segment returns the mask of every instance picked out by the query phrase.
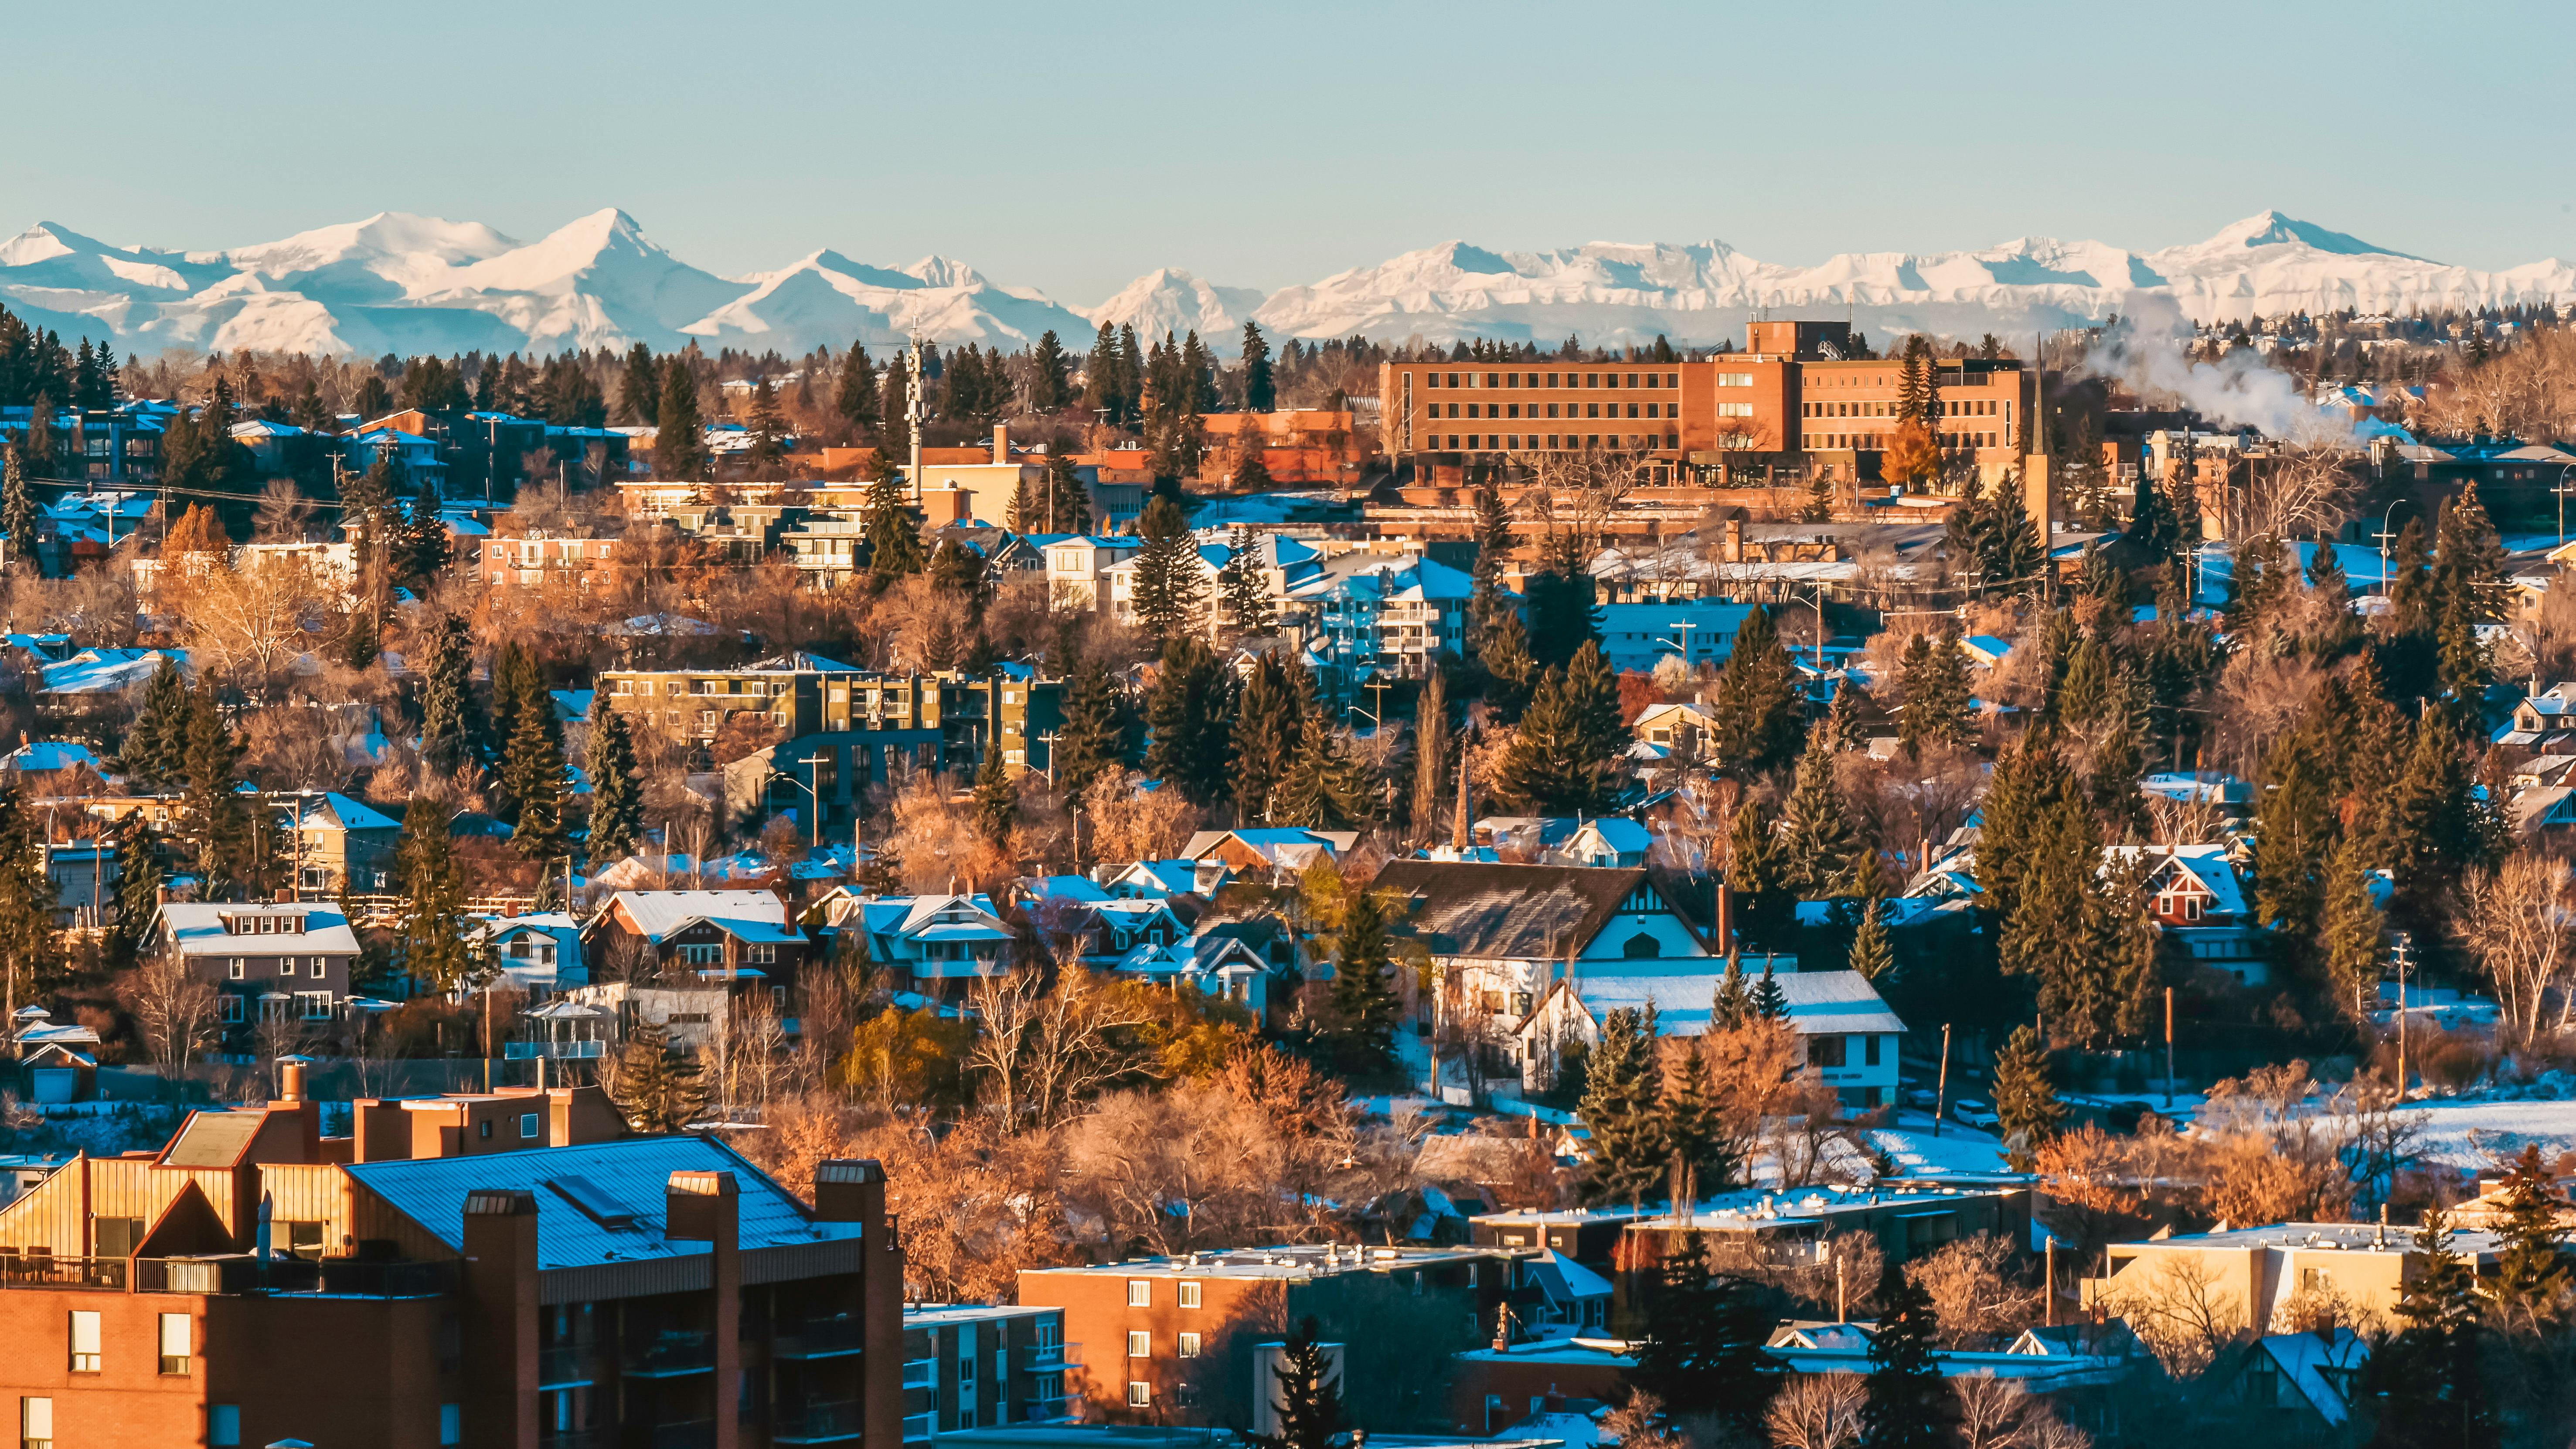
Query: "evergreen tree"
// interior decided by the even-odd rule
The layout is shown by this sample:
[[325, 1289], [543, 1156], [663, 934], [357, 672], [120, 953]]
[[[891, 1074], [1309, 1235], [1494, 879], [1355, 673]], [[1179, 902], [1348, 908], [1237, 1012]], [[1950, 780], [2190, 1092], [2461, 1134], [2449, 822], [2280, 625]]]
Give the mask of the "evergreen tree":
[[1518, 623], [1518, 603], [1502, 583], [1510, 555], [1516, 545], [1511, 520], [1498, 489], [1489, 484], [1475, 490], [1472, 540], [1475, 550], [1471, 573], [1470, 628], [1480, 654], [1502, 616], [1508, 614]]
[[2485, 1280], [2484, 1291], [2508, 1330], [2537, 1337], [2553, 1331], [2566, 1317], [2576, 1281], [2560, 1251], [2568, 1230], [2560, 1224], [2569, 1204], [2536, 1143], [2527, 1143], [2509, 1163], [2500, 1194], [2500, 1220], [2495, 1229], [2501, 1245], [2495, 1272]]
[[1835, 776], [1835, 753], [1823, 743], [1821, 726], [1798, 765], [1784, 812], [1782, 831], [1783, 854], [1793, 870], [1788, 883], [1809, 899], [1857, 894], [1875, 867], [1851, 822]]
[[1340, 932], [1330, 996], [1333, 1020], [1329, 1036], [1343, 1072], [1361, 1078], [1376, 1077], [1395, 1066], [1393, 1039], [1402, 1008], [1390, 976], [1394, 968], [1384, 908], [1376, 896], [1364, 889], [1353, 893]]
[[975, 780], [973, 796], [978, 831], [996, 848], [1007, 848], [1017, 820], [1017, 792], [1006, 770], [1001, 748], [987, 746]]
[[747, 425], [751, 444], [745, 459], [752, 477], [763, 478], [773, 474], [783, 462], [788, 426], [779, 406], [778, 398], [767, 377], [763, 375], [756, 383], [751, 397]]
[[1029, 410], [1041, 414], [1062, 411], [1071, 400], [1069, 359], [1056, 332], [1049, 329], [1044, 331], [1031, 353], [1030, 366]]
[[1075, 670], [1065, 694], [1063, 723], [1052, 752], [1054, 784], [1070, 798], [1080, 799], [1100, 775], [1124, 766], [1126, 747], [1118, 685], [1098, 658], [1086, 656]]
[[1940, 427], [1937, 391], [1933, 385], [1931, 349], [1928, 339], [1921, 332], [1908, 336], [1900, 361], [1895, 416], [1902, 420], [1912, 420], [1937, 436]]
[[1437, 834], [1444, 802], [1450, 797], [1446, 785], [1452, 747], [1451, 725], [1445, 672], [1434, 664], [1417, 696], [1414, 746], [1415, 776], [1409, 814], [1412, 839], [1430, 839]]
[[1205, 586], [1195, 540], [1177, 505], [1168, 498], [1157, 497], [1147, 504], [1138, 526], [1142, 547], [1137, 555], [1132, 604], [1137, 624], [1160, 641], [1197, 629], [1205, 611]]
[[1724, 970], [1718, 986], [1713, 991], [1710, 1024], [1710, 1032], [1732, 1031], [1755, 1019], [1751, 994], [1736, 953], [1729, 951], [1726, 956]]
[[1234, 676], [1203, 639], [1182, 636], [1165, 645], [1156, 681], [1146, 703], [1150, 738], [1144, 763], [1146, 771], [1199, 807], [1208, 807], [1232, 795], [1232, 731], [1234, 716]]
[[2361, 1400], [2377, 1407], [2375, 1445], [2394, 1449], [2438, 1449], [2496, 1443], [2496, 1426], [2486, 1395], [2480, 1361], [2483, 1337], [2475, 1268], [2453, 1248], [2452, 1234], [2440, 1209], [2428, 1210], [2414, 1239], [2417, 1271], [2404, 1286], [2394, 1312], [2405, 1325], [2370, 1356]]
[[1647, 1340], [1632, 1350], [1633, 1365], [1625, 1377], [1635, 1389], [1658, 1397], [1671, 1417], [1711, 1415], [1722, 1419], [1733, 1434], [1760, 1440], [1764, 1413], [1779, 1385], [1778, 1369], [1764, 1347], [1775, 1322], [1754, 1287], [1740, 1278], [1713, 1274], [1705, 1247], [1695, 1232], [1659, 1267]]
[[1120, 359], [1117, 336], [1108, 322], [1104, 321], [1100, 325], [1084, 368], [1085, 389], [1082, 402], [1085, 409], [1105, 414], [1113, 422], [1123, 420], [1123, 401], [1120, 390]]
[[411, 506], [401, 540], [400, 557], [397, 571], [404, 582], [420, 588], [435, 582], [451, 560], [452, 544], [435, 485], [425, 481]]
[[704, 437], [703, 416], [698, 404], [696, 379], [687, 354], [669, 358], [654, 424], [657, 429], [654, 451], [655, 469], [662, 478], [673, 480], [696, 480], [704, 474], [709, 456]]
[[878, 435], [878, 454], [886, 466], [879, 467], [876, 476], [883, 479], [892, 473], [892, 459], [907, 453], [913, 441], [910, 411], [911, 364], [906, 354], [898, 352], [885, 364], [878, 390], [880, 409]]
[[1796, 750], [1803, 731], [1804, 704], [1794, 668], [1780, 642], [1766, 608], [1757, 606], [1747, 615], [1737, 635], [1711, 706], [1718, 758], [1730, 769], [1756, 773], [1788, 759]]
[[19, 446], [0, 444], [0, 536], [5, 536], [9, 561], [40, 569], [37, 547], [36, 510], [27, 484], [26, 461]]
[[1790, 878], [1792, 868], [1779, 838], [1776, 818], [1764, 803], [1747, 798], [1738, 805], [1729, 824], [1727, 880], [1737, 899], [1736, 928], [1739, 935], [1755, 945], [1774, 946], [1793, 912], [1796, 897]]
[[2442, 900], [2480, 856], [2474, 779], [2458, 720], [2452, 711], [2437, 709], [2427, 712], [2389, 803], [2389, 843], [2387, 851], [2396, 887], [2392, 902], [2393, 914], [2418, 930], [2436, 929], [2443, 918]]
[[409, 976], [443, 995], [478, 989], [496, 973], [466, 937], [471, 924], [465, 910], [465, 878], [451, 835], [452, 812], [444, 802], [433, 798], [413, 801], [397, 851], [397, 872], [403, 899], [399, 909], [398, 946], [403, 969]]
[[636, 1132], [666, 1134], [682, 1132], [703, 1112], [709, 1096], [700, 1065], [693, 1056], [670, 1043], [666, 1027], [641, 1019], [629, 1029], [617, 1059], [617, 1069], [603, 1085], [627, 1122]]
[[[1559, 815], [1612, 808], [1621, 789], [1625, 747], [1597, 727], [1588, 685], [1575, 683], [1565, 671], [1551, 669], [1544, 675], [1496, 771], [1491, 787], [1498, 796], [1536, 814]], [[1615, 707], [1615, 683], [1610, 687]]]
[[1218, 574], [1218, 591], [1229, 626], [1239, 635], [1266, 635], [1276, 627], [1275, 611], [1257, 540], [1249, 528], [1239, 524], [1229, 539], [1229, 558]]
[[2319, 734], [2341, 728], [2339, 716], [2312, 720], [2279, 736], [2265, 756], [2255, 820], [2256, 904], [2261, 923], [2298, 942], [2313, 938], [2321, 925], [2326, 866], [2339, 834], [2329, 742]]
[[596, 867], [631, 855], [641, 839], [643, 819], [642, 776], [636, 762], [631, 730], [622, 712], [606, 704], [606, 694], [597, 695], [586, 768], [594, 791], [585, 852]]
[[2349, 839], [2332, 851], [2326, 872], [2320, 952], [2327, 987], [2341, 1008], [2357, 1023], [2368, 1020], [2368, 1011], [2374, 1006], [2385, 954], [2383, 917], [2370, 895], [2361, 845]]
[[1517, 608], [1505, 606], [1496, 613], [1492, 626], [1482, 634], [1479, 661], [1488, 678], [1487, 698], [1501, 724], [1517, 724], [1531, 700], [1542, 673], [1527, 647], [1527, 637]]
[[146, 685], [138, 715], [129, 727], [117, 757], [119, 767], [140, 791], [174, 790], [184, 781], [187, 732], [194, 705], [184, 676], [174, 662], [165, 656]]
[[1880, 902], [1873, 898], [1865, 909], [1848, 958], [1848, 967], [1869, 981], [1876, 982], [1892, 974], [1895, 963], [1891, 942], [1883, 919]]
[[237, 792], [243, 747], [223, 717], [209, 687], [200, 692], [191, 709], [185, 745], [186, 802], [189, 835], [196, 846], [198, 869], [213, 890], [230, 887], [258, 868], [253, 849], [251, 816]]
[[2045, 1045], [2031, 1026], [2017, 1027], [1998, 1056], [1992, 1082], [1993, 1103], [2008, 1150], [2012, 1171], [2032, 1172], [2036, 1153], [2056, 1132], [2066, 1110], [2056, 1096]]
[[1909, 1279], [1898, 1262], [1888, 1258], [1875, 1294], [1881, 1310], [1871, 1339], [1858, 1445], [1863, 1449], [1944, 1449], [1949, 1443], [1953, 1399], [1934, 1358], [1939, 1330], [1929, 1292]]
[[1269, 347], [1256, 323], [1247, 320], [1244, 327], [1242, 348], [1245, 406], [1248, 412], [1265, 413], [1273, 412], [1276, 402], [1276, 387]]
[[1601, 616], [1596, 605], [1596, 585], [1587, 567], [1580, 538], [1570, 531], [1553, 540], [1542, 569], [1526, 578], [1528, 646], [1530, 654], [1542, 668], [1564, 667], [1586, 643], [1597, 644], [1602, 639]]
[[871, 576], [881, 584], [922, 571], [926, 558], [917, 516], [907, 495], [906, 484], [896, 472], [888, 468], [873, 481], [867, 492], [865, 536], [869, 546]]
[[864, 433], [875, 428], [880, 421], [880, 405], [876, 370], [864, 345], [854, 342], [844, 355], [837, 383], [834, 401], [835, 410], [856, 432]]
[[1262, 447], [1246, 444], [1229, 479], [1229, 485], [1235, 492], [1252, 493], [1269, 491], [1275, 483], [1267, 468]]
[[1296, 750], [1272, 795], [1271, 817], [1274, 824], [1326, 830], [1365, 828], [1372, 820], [1366, 767], [1350, 755], [1341, 738], [1317, 709], [1304, 713]]
[[1344, 1436], [1347, 1420], [1340, 1390], [1340, 1377], [1320, 1343], [1317, 1320], [1311, 1314], [1302, 1318], [1285, 1341], [1277, 1369], [1273, 1370], [1277, 1388], [1272, 1398], [1277, 1408], [1278, 1433], [1267, 1435], [1237, 1432], [1246, 1449], [1333, 1449]]
[[1704, 1195], [1731, 1187], [1737, 1166], [1726, 1142], [1717, 1088], [1706, 1055], [1692, 1042], [1668, 1081], [1664, 1107], [1664, 1134], [1671, 1166], [1683, 1173], [1682, 1190], [1687, 1194]]
[[1775, 1022], [1786, 1020], [1790, 1010], [1785, 991], [1779, 984], [1774, 973], [1774, 962], [1766, 955], [1763, 970], [1749, 997], [1754, 1015], [1759, 1020]]
[[523, 652], [513, 685], [517, 696], [511, 732], [503, 744], [501, 783], [515, 810], [512, 848], [525, 859], [542, 862], [567, 854], [570, 848], [567, 813], [571, 798], [571, 773], [567, 763], [561, 726], [541, 674]]
[[161, 890], [167, 879], [150, 830], [141, 811], [130, 814], [115, 834], [115, 870], [117, 874], [112, 952], [117, 961], [130, 963], [140, 952], [155, 927]]
[[1661, 1074], [1657, 1058], [1659, 1047], [1651, 1016], [1626, 1007], [1608, 1011], [1600, 1027], [1600, 1039], [1588, 1054], [1586, 1090], [1576, 1112], [1589, 1135], [1592, 1172], [1585, 1192], [1592, 1201], [1638, 1205], [1666, 1181], [1670, 1147], [1664, 1133]]
[[1301, 738], [1304, 712], [1302, 694], [1276, 653], [1262, 655], [1255, 663], [1243, 687], [1235, 717], [1232, 738], [1234, 796], [1237, 822], [1247, 825], [1268, 822], [1275, 790], [1286, 777]]
[[433, 634], [421, 696], [420, 754], [432, 769], [446, 774], [479, 761], [489, 726], [472, 690], [472, 654], [469, 628], [461, 617], [451, 614], [441, 617]]

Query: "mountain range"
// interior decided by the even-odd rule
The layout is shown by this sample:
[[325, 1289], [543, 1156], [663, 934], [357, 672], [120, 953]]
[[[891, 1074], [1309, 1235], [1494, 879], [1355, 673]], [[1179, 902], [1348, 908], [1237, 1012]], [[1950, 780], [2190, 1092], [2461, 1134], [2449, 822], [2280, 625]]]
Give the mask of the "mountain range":
[[363, 355], [700, 344], [794, 355], [817, 345], [891, 347], [914, 330], [943, 345], [1027, 346], [1049, 329], [1077, 353], [1101, 323], [1134, 325], [1141, 336], [1196, 329], [1217, 351], [1233, 351], [1245, 320], [1257, 321], [1275, 344], [1288, 337], [1557, 342], [1570, 333], [1600, 345], [1653, 339], [1705, 346], [1738, 337], [1752, 315], [1846, 317], [1870, 334], [2017, 335], [2146, 313], [2219, 321], [2298, 310], [2375, 312], [2576, 301], [2576, 268], [2554, 258], [2500, 271], [2478, 271], [2399, 253], [2267, 210], [2202, 242], [2147, 252], [2033, 236], [1970, 252], [1841, 254], [1809, 268], [1761, 262], [1717, 240], [1695, 244], [1593, 244], [1547, 252], [1490, 251], [1456, 240], [1275, 292], [1213, 284], [1178, 268], [1152, 270], [1094, 308], [1074, 307], [936, 255], [902, 267], [867, 264], [823, 248], [777, 270], [727, 278], [693, 267], [652, 241], [629, 214], [609, 208], [526, 243], [481, 225], [393, 212], [223, 252], [112, 245], [48, 221], [0, 243], [0, 302], [34, 325], [135, 350], [247, 348]]

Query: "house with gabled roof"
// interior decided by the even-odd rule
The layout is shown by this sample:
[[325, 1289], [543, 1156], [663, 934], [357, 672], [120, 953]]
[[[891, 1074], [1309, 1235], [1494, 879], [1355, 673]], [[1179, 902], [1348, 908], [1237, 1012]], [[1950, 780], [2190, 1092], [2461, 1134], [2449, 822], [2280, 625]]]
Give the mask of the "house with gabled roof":
[[335, 791], [273, 798], [288, 808], [295, 832], [297, 891], [302, 899], [335, 900], [344, 895], [382, 893], [392, 890], [401, 825], [397, 820], [352, 797]]
[[900, 987], [935, 1002], [959, 999], [975, 979], [1011, 973], [1016, 964], [1016, 935], [987, 894], [929, 894], [914, 896], [873, 896], [837, 894], [822, 901], [823, 918], [836, 929], [845, 959], [894, 972]]
[[[1786, 1022], [1799, 1045], [1798, 1067], [1815, 1070], [1848, 1109], [1867, 1110], [1893, 1104], [1898, 1086], [1898, 1040], [1908, 1029], [1865, 977], [1852, 970], [1800, 972], [1793, 961], [1770, 976], [1787, 1003]], [[1604, 1020], [1611, 1011], [1655, 1009], [1663, 1036], [1697, 1036], [1707, 1031], [1724, 972], [1707, 970], [1705, 961], [1694, 971], [1622, 971], [1615, 962], [1579, 970], [1553, 985], [1534, 1011], [1512, 1028], [1512, 1050], [1526, 1088], [1543, 1088], [1553, 1081], [1558, 1055], [1570, 1041], [1597, 1046]], [[1755, 968], [1746, 972], [1751, 987], [1762, 973]]]
[[694, 974], [700, 981], [791, 988], [811, 953], [811, 942], [788, 918], [784, 902], [769, 890], [620, 890], [585, 925], [580, 940], [583, 956], [594, 972], [604, 968], [626, 977]]
[[2151, 899], [2150, 907], [2159, 932], [2197, 964], [2226, 974], [2242, 984], [2261, 987], [2269, 977], [2266, 931], [2251, 911], [2237, 863], [2225, 844], [2199, 844], [2175, 846], [2114, 846], [2104, 849], [2105, 867], [2116, 861], [2142, 862]]
[[147, 950], [178, 956], [193, 978], [213, 988], [218, 996], [220, 1019], [228, 1035], [244, 1037], [261, 1021], [285, 1019], [320, 1027], [339, 1017], [351, 993], [351, 972], [360, 947], [348, 920], [336, 905], [320, 903], [213, 903], [163, 902]]
[[1184, 936], [1168, 942], [1144, 940], [1119, 957], [1110, 968], [1113, 974], [1171, 988], [1189, 987], [1232, 1002], [1252, 1013], [1256, 1021], [1268, 1021], [1270, 967], [1257, 952], [1240, 937], [1228, 934], [1208, 933]]
[[2346, 1325], [2325, 1330], [2269, 1335], [2223, 1348], [2199, 1380], [2194, 1398], [2208, 1422], [2272, 1443], [2312, 1443], [2328, 1440], [2350, 1422], [2371, 1354], [2370, 1341]]
[[1182, 850], [1185, 857], [1194, 862], [1219, 862], [1237, 876], [1281, 877], [1295, 875], [1321, 861], [1336, 861], [1357, 845], [1358, 832], [1313, 830], [1295, 827], [1244, 827], [1231, 830], [1204, 830], [1196, 832]]

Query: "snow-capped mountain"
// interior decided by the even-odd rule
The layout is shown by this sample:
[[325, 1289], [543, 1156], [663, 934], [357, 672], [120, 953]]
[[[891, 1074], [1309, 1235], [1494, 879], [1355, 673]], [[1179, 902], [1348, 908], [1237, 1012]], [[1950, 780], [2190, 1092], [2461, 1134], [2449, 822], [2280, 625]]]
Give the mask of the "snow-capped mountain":
[[1133, 325], [1141, 337], [1196, 330], [1214, 351], [1232, 352], [1246, 320], [1257, 320], [1273, 340], [1348, 337], [1623, 342], [1663, 337], [1703, 345], [1738, 337], [1753, 314], [1847, 316], [1869, 333], [2014, 334], [2163, 310], [2209, 322], [2298, 309], [2402, 312], [2421, 307], [2576, 302], [2576, 268], [2555, 258], [2501, 271], [2474, 271], [2381, 248], [2268, 210], [2198, 243], [2145, 252], [2033, 236], [1970, 252], [1841, 254], [1807, 268], [1762, 262], [1715, 240], [1692, 245], [1599, 243], [1545, 252], [1495, 252], [1457, 240], [1275, 292], [1220, 286], [1173, 267], [1148, 272], [1096, 308], [1076, 309], [939, 256], [889, 268], [820, 249], [779, 270], [726, 279], [689, 265], [651, 241], [631, 216], [609, 208], [525, 243], [481, 225], [392, 212], [232, 251], [192, 252], [110, 244], [48, 221], [0, 244], [0, 302], [36, 326], [141, 351], [167, 346], [370, 354], [685, 345], [799, 352], [818, 344], [890, 347], [915, 330], [940, 343], [1024, 347], [1050, 329], [1075, 353], [1100, 324]]

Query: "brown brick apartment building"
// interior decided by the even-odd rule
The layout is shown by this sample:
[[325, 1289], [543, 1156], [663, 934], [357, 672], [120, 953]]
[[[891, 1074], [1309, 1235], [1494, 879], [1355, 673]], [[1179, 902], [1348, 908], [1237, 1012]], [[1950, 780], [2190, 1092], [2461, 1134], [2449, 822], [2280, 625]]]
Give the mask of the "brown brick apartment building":
[[352, 1135], [326, 1138], [291, 1066], [282, 1100], [251, 1110], [194, 1112], [160, 1151], [74, 1160], [0, 1212], [0, 1412], [14, 1417], [23, 1443], [261, 1445], [295, 1437], [321, 1446], [591, 1448], [647, 1444], [732, 1449], [794, 1444], [900, 1442], [901, 1259], [885, 1223], [883, 1175], [872, 1162], [824, 1163], [810, 1210], [721, 1144], [701, 1137], [627, 1137], [593, 1088], [521, 1091], [413, 1102], [357, 1101]]
[[1503, 1305], [1512, 1292], [1515, 1254], [1487, 1248], [1403, 1249], [1304, 1245], [1021, 1271], [1020, 1305], [1062, 1309], [1064, 1339], [1081, 1345], [1081, 1365], [1065, 1370], [1066, 1391], [1084, 1396], [1083, 1416], [1091, 1421], [1228, 1425], [1254, 1401], [1253, 1349], [1261, 1342], [1278, 1340], [1307, 1315], [1316, 1318], [1324, 1338], [1351, 1344], [1345, 1394], [1359, 1422], [1388, 1427], [1446, 1424], [1449, 1362], [1453, 1354], [1490, 1342]]
[[[1528, 461], [1551, 451], [1624, 450], [1646, 454], [1659, 482], [1706, 481], [1776, 464], [1812, 470], [1846, 481], [1875, 472], [1878, 454], [1893, 428], [1900, 364], [1894, 360], [1846, 360], [1851, 340], [1845, 323], [1757, 322], [1750, 324], [1747, 350], [1693, 362], [1388, 362], [1381, 370], [1385, 447], [1397, 459], [1435, 470], [1467, 462]], [[1940, 443], [1990, 479], [2018, 463], [2034, 374], [2016, 360], [1951, 359], [1937, 363], [1934, 382], [1943, 407]]]

